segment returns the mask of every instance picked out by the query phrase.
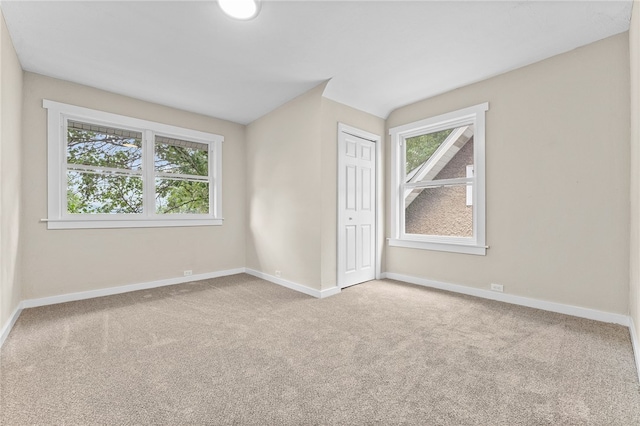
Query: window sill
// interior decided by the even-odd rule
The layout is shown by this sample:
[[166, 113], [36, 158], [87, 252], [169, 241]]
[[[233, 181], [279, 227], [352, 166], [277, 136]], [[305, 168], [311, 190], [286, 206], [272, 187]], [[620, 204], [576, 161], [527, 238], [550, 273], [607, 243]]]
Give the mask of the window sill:
[[487, 246], [481, 246], [461, 244], [440, 243], [410, 240], [393, 239], [389, 238], [388, 241], [388, 245], [392, 247], [401, 247], [428, 250], [450, 252], [477, 255], [486, 255]]
[[219, 226], [223, 224], [223, 219], [172, 219], [150, 220], [107, 220], [85, 219], [43, 219], [42, 221], [47, 223], [47, 229], [85, 229], [108, 228], [137, 228], [160, 227], [178, 227], [201, 226]]

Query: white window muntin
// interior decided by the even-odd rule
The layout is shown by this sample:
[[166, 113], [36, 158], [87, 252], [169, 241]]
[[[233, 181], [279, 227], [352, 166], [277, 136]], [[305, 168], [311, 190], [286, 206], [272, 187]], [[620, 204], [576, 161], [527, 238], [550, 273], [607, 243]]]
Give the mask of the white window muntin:
[[[389, 130], [392, 143], [392, 201], [391, 216], [392, 228], [389, 242], [390, 246], [396, 246], [485, 255], [486, 251], [485, 232], [485, 113], [489, 108], [488, 102], [393, 128]], [[406, 139], [470, 124], [474, 125], [474, 173], [472, 177], [422, 182], [406, 183], [405, 156]], [[440, 186], [466, 184], [472, 186], [473, 212], [473, 237], [458, 237], [412, 234], [405, 233], [404, 197], [405, 189], [442, 187]]]
[[[48, 229], [90, 228], [187, 226], [222, 225], [222, 205], [221, 201], [222, 185], [221, 179], [222, 165], [222, 148], [223, 136], [91, 109], [43, 99], [43, 106], [48, 111], [48, 219]], [[68, 214], [67, 207], [67, 120], [78, 121], [142, 133], [143, 168], [141, 172], [123, 169], [112, 170], [115, 172], [143, 178], [143, 213], [95, 214]], [[154, 165], [155, 135], [181, 139], [205, 144], [209, 147], [208, 164], [209, 202], [209, 214], [155, 214], [155, 169]]]

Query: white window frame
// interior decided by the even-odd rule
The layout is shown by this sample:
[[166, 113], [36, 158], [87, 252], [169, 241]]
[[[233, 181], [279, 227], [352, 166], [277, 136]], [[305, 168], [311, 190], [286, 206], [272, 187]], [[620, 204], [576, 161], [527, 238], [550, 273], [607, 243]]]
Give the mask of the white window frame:
[[[485, 173], [485, 113], [489, 108], [489, 103], [485, 102], [477, 105], [396, 127], [390, 129], [391, 148], [391, 237], [388, 241], [390, 246], [422, 249], [480, 255], [486, 255], [486, 238]], [[449, 129], [470, 124], [474, 124], [474, 171], [473, 176], [460, 179], [453, 179], [451, 183], [472, 183], [473, 233], [472, 237], [459, 237], [409, 234], [405, 233], [405, 216], [403, 199], [405, 191], [405, 146], [407, 138]], [[437, 186], [432, 183], [418, 186], [432, 187]]]
[[[48, 229], [116, 228], [194, 226], [222, 225], [222, 150], [223, 136], [86, 108], [52, 101], [44, 99], [43, 107], [47, 109], [48, 121], [48, 218], [42, 220], [47, 222]], [[142, 176], [144, 188], [143, 197], [143, 213], [131, 214], [68, 214], [67, 207], [67, 120], [77, 121], [142, 132], [143, 166]], [[196, 142], [209, 145], [209, 195], [210, 205], [209, 214], [155, 214], [155, 181], [154, 152], [156, 135]]]

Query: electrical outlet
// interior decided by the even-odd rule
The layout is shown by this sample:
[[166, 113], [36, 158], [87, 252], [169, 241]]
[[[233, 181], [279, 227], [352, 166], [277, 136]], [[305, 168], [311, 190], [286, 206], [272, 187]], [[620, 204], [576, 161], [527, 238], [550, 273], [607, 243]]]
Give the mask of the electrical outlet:
[[277, 277], [281, 277], [281, 272], [280, 270], [276, 270], [275, 272], [275, 276]]
[[193, 274], [192, 270], [185, 270], [184, 272], [184, 276], [191, 276]]
[[490, 286], [492, 291], [503, 292], [503, 285], [499, 284], [492, 283]]

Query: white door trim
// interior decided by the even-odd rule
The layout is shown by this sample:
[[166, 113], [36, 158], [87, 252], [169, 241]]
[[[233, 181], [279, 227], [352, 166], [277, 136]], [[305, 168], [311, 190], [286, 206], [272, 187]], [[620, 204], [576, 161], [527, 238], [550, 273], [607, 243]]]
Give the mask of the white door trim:
[[[382, 167], [382, 145], [381, 136], [338, 122], [337, 137], [336, 141], [339, 146], [341, 133], [346, 133], [375, 143], [376, 168], [375, 185], [375, 213], [376, 217], [375, 222], [375, 279], [381, 279], [381, 270], [383, 242], [383, 206], [382, 202], [383, 198]], [[337, 190], [337, 227], [336, 231], [337, 239], [337, 268], [336, 272], [337, 278], [337, 287], [342, 289], [342, 278], [340, 272], [340, 261], [343, 249], [339, 243], [339, 233], [342, 225], [344, 226], [342, 215], [339, 214], [342, 203], [339, 194], [340, 188], [343, 187], [345, 177], [340, 171], [344, 168], [343, 159], [338, 148], [337, 152], [338, 156], [337, 165], [338, 163]]]

